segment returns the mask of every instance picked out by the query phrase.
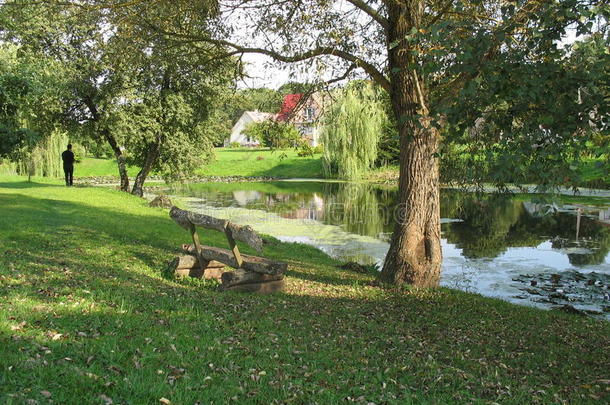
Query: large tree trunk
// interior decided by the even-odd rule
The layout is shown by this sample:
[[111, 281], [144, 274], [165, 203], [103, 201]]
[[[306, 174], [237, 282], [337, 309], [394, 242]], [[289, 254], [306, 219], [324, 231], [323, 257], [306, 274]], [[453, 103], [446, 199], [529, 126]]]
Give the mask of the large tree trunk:
[[103, 130], [103, 135], [111, 147], [115, 154], [117, 162], [119, 172], [120, 180], [120, 190], [127, 192], [129, 191], [129, 180], [126, 167], [125, 157], [118, 143], [114, 137], [107, 128]]
[[147, 177], [156, 163], [159, 156], [160, 142], [158, 139], [155, 143], [148, 145], [146, 157], [143, 165], [141, 169], [138, 173], [134, 181], [133, 189], [132, 190], [132, 194], [141, 197], [143, 196], [143, 186]]
[[412, 28], [418, 28], [423, 10], [423, 0], [396, 1], [390, 0], [388, 4], [388, 17], [391, 25], [388, 40], [389, 66], [391, 73], [391, 94], [393, 111], [399, 124], [400, 152], [399, 204], [395, 212], [396, 224], [384, 265], [381, 274], [383, 280], [396, 284], [407, 283], [422, 287], [437, 286], [439, 282], [442, 256], [440, 241], [439, 163], [437, 156], [439, 141], [438, 130], [432, 126], [427, 107], [427, 98], [425, 82], [420, 78], [414, 68], [416, 61], [413, 51], [413, 46], [406, 39]]
[[127, 192], [129, 191], [129, 179], [127, 174], [125, 157], [115, 137], [113, 136], [108, 127], [101, 123], [102, 115], [98, 110], [97, 106], [93, 99], [94, 98], [86, 97], [83, 100], [89, 109], [93, 118], [93, 120], [101, 131], [101, 134], [111, 147], [116, 157], [118, 167], [120, 180], [120, 190]]

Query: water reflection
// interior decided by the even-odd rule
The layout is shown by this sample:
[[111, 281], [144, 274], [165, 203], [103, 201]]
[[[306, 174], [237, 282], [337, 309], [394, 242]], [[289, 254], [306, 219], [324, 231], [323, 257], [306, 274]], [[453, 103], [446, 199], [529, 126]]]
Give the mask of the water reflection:
[[[596, 279], [582, 282], [602, 288], [582, 305], [594, 302], [596, 310], [610, 309], [610, 301], [604, 302], [604, 288], [610, 292], [610, 266], [610, 227], [602, 225], [598, 218], [605, 218], [610, 209], [610, 201], [575, 201], [566, 197], [566, 201], [543, 202], [539, 196], [465, 193], [452, 190], [443, 190], [441, 197], [442, 232], [444, 253], [443, 284], [513, 300], [523, 300], [524, 284], [535, 282], [544, 285], [543, 281], [525, 277], [533, 274], [546, 277], [554, 274], [571, 279], [566, 272], [578, 272], [595, 275]], [[382, 262], [388, 247], [387, 240], [393, 229], [396, 203], [396, 188], [345, 183], [287, 182], [225, 184], [221, 183], [192, 184], [163, 191], [188, 198], [193, 208], [211, 211], [212, 215], [228, 217], [237, 222], [248, 223], [261, 232], [271, 234], [283, 240], [310, 243], [343, 260], [355, 260], [366, 264]], [[577, 221], [574, 212], [579, 207], [584, 213], [580, 221], [579, 238], [575, 237]], [[538, 296], [527, 301], [536, 304], [564, 304], [570, 300], [541, 302]], [[548, 294], [562, 295], [549, 289]], [[529, 291], [529, 295], [545, 294]]]

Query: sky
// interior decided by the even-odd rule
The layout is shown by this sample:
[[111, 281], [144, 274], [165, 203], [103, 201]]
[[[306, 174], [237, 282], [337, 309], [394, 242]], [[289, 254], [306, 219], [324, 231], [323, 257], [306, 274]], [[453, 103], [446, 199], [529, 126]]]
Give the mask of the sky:
[[245, 54], [242, 59], [247, 65], [246, 70], [250, 77], [239, 81], [237, 86], [242, 89], [251, 88], [264, 87], [276, 89], [286, 82], [290, 81], [289, 70], [285, 69], [279, 69], [276, 67], [269, 65], [274, 64], [273, 59], [267, 56], [259, 54]]

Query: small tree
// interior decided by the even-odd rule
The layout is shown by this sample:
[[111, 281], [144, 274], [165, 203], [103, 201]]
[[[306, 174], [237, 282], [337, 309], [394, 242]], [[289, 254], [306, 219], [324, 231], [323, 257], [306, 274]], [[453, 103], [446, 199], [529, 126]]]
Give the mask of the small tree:
[[325, 146], [323, 158], [323, 165], [325, 176], [351, 180], [360, 179], [373, 166], [377, 158], [378, 144], [387, 116], [376, 92], [371, 84], [364, 83], [352, 86], [345, 90], [340, 98], [325, 117], [322, 132], [322, 141]]

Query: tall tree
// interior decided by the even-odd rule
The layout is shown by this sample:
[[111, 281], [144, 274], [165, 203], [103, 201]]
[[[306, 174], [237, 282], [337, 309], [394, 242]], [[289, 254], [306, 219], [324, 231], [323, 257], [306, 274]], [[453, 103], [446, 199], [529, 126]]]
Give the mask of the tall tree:
[[16, 163], [32, 176], [37, 168], [39, 172], [50, 172], [52, 168], [57, 168], [59, 155], [45, 156], [44, 165], [37, 165], [33, 157], [42, 144], [52, 144], [58, 137], [51, 138], [59, 123], [59, 115], [61, 111], [61, 97], [65, 88], [62, 66], [47, 58], [41, 58], [31, 54], [16, 45], [3, 43], [0, 47], [0, 156]]
[[142, 196], [144, 183], [151, 171], [156, 170], [167, 177], [175, 179], [190, 173], [202, 164], [202, 159], [210, 154], [215, 135], [208, 130], [207, 121], [214, 99], [224, 92], [233, 79], [232, 73], [227, 73], [226, 67], [230, 60], [215, 61], [207, 58], [199, 52], [193, 54], [183, 45], [168, 44], [162, 37], [140, 35], [140, 40], [128, 40], [131, 54], [125, 57], [131, 66], [128, 71], [132, 86], [130, 94], [124, 98], [115, 119], [115, 127], [129, 151], [128, 161], [140, 168], [133, 185], [132, 194]]

